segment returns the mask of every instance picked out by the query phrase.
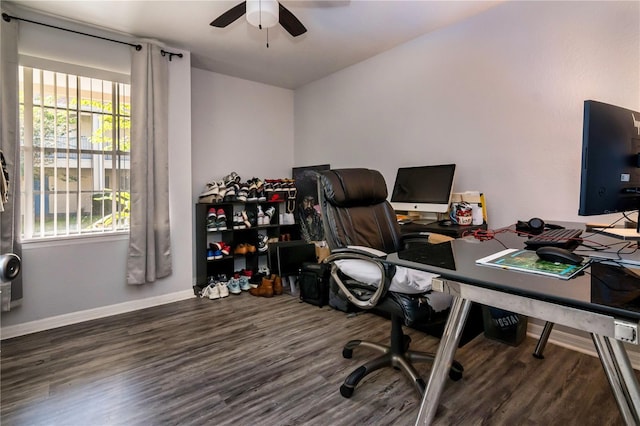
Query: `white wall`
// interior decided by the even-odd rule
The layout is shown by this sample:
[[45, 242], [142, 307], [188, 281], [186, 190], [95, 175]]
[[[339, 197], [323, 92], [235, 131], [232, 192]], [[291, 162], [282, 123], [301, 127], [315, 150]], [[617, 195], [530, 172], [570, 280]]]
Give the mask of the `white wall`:
[[198, 69], [192, 68], [192, 84], [194, 88], [192, 95], [192, 166], [193, 202], [196, 202], [206, 183], [215, 180], [220, 180], [232, 171], [236, 171], [244, 181], [254, 177], [265, 178], [275, 178], [290, 177], [293, 164], [294, 139], [293, 134], [293, 91]]
[[[192, 296], [192, 222], [191, 180], [189, 171], [191, 166], [191, 77], [189, 52], [172, 49], [168, 50], [186, 55], [181, 59], [174, 58], [169, 67], [170, 102], [169, 115], [169, 155], [171, 238], [173, 262], [173, 272], [171, 276], [146, 285], [132, 286], [126, 284], [127, 237], [104, 237], [58, 241], [54, 243], [25, 243], [23, 247], [23, 301], [21, 306], [9, 312], [2, 312], [2, 338], [117, 312]], [[70, 43], [75, 49], [98, 50], [93, 38], [52, 30], [45, 32], [46, 37], [29, 37], [35, 33], [42, 34], [40, 28], [31, 24], [23, 24], [20, 31], [22, 40], [43, 41], [55, 39], [58, 44]], [[54, 23], [53, 19], [44, 17], [38, 20]], [[65, 23], [57, 22], [59, 26], [70, 27]], [[23, 12], [18, 16], [27, 17]], [[129, 47], [121, 46], [126, 51]]]
[[456, 190], [483, 190], [487, 197], [490, 227], [499, 227], [534, 216], [566, 220], [577, 220], [579, 193], [583, 103], [584, 99], [594, 99], [640, 111], [640, 2], [508, 2], [458, 24], [423, 36], [295, 91], [295, 163], [330, 163], [332, 167], [369, 167], [381, 170], [391, 188], [398, 166], [458, 163]]

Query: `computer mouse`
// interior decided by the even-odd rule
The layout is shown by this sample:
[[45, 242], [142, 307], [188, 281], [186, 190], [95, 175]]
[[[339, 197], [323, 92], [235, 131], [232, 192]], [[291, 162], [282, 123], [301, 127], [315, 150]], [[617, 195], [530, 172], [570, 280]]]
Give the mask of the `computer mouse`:
[[558, 247], [548, 246], [544, 246], [537, 249], [536, 253], [540, 259], [548, 261], [568, 264], [575, 265], [580, 265], [584, 259], [584, 257], [580, 255], [574, 253], [566, 249]]

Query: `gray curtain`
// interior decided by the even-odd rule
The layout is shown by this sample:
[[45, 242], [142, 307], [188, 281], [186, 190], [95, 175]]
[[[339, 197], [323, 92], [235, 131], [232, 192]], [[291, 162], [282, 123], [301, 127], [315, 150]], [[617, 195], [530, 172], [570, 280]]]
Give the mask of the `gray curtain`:
[[[21, 257], [20, 230], [20, 151], [18, 135], [18, 51], [17, 47], [18, 29], [18, 23], [15, 19], [8, 22], [0, 20], [2, 24], [0, 39], [0, 127], [1, 141], [0, 146], [6, 162], [9, 179], [8, 201], [4, 206], [4, 211], [0, 213], [0, 254], [14, 253]], [[1, 311], [7, 311], [21, 304], [23, 293], [21, 275], [9, 283], [0, 284], [2, 295]]]
[[129, 250], [127, 264], [127, 282], [134, 285], [153, 282], [172, 273], [172, 260], [170, 244], [170, 231], [168, 177], [168, 67], [167, 60], [162, 56], [160, 47], [150, 43], [141, 43], [143, 47], [141, 51], [132, 50], [131, 91], [132, 103], [131, 154], [131, 205]]

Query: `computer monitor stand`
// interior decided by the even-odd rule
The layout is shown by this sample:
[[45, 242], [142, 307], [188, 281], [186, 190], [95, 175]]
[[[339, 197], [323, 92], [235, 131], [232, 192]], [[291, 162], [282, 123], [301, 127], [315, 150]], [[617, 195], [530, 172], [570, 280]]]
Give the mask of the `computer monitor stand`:
[[438, 214], [434, 212], [419, 212], [417, 215], [411, 214], [411, 217], [414, 223], [421, 225], [426, 225], [434, 222], [438, 220]]
[[636, 228], [594, 228], [594, 231], [605, 235], [624, 240], [640, 241], [640, 234]]
[[640, 208], [638, 211], [638, 217], [636, 221], [636, 228], [630, 228], [594, 228], [594, 231], [598, 232], [605, 235], [624, 240], [640, 241]]

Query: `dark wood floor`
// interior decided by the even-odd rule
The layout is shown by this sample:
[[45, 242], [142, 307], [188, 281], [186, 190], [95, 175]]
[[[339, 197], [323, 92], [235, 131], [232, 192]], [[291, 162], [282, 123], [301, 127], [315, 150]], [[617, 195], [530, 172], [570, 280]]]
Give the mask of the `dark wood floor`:
[[[245, 293], [220, 300], [193, 299], [2, 341], [1, 348], [1, 425], [20, 425], [409, 425], [414, 423], [420, 403], [417, 393], [401, 373], [389, 368], [375, 373], [362, 382], [351, 399], [342, 398], [337, 390], [345, 376], [373, 354], [365, 349], [355, 351], [352, 360], [341, 358], [342, 345], [352, 337], [384, 342], [388, 334], [388, 321], [369, 313], [350, 317], [341, 312], [300, 303], [290, 295], [261, 299]], [[466, 366], [462, 381], [447, 383], [435, 425], [617, 425], [622, 423], [598, 359], [549, 344], [542, 362], [530, 356], [535, 342], [529, 338], [516, 348], [480, 336], [457, 352], [456, 358]], [[409, 329], [414, 349], [436, 350], [437, 339]], [[427, 378], [430, 365], [422, 364], [417, 367]]]

